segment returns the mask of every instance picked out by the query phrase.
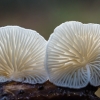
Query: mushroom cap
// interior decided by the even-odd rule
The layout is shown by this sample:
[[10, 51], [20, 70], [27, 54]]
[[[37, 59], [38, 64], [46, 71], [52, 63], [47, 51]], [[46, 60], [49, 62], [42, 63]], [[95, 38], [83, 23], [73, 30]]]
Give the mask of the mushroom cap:
[[35, 31], [33, 30], [22, 28], [18, 26], [5, 26], [0, 28], [0, 82], [13, 81], [17, 81], [25, 83], [32, 83], [30, 84], [42, 83], [46, 81], [47, 79], [47, 77], [44, 66], [45, 53], [46, 47], [46, 43], [47, 43], [45, 39]]
[[91, 23], [87, 24], [83, 24], [80, 22], [73, 21], [69, 21], [69, 22], [62, 23], [62, 24], [55, 28], [54, 32], [51, 35], [49, 39], [47, 44], [46, 55], [46, 68], [49, 78], [50, 81], [54, 84], [58, 86], [73, 88], [77, 88], [76, 89], [85, 87], [90, 82], [91, 85], [96, 86], [100, 85], [100, 25], [98, 24], [93, 24]]

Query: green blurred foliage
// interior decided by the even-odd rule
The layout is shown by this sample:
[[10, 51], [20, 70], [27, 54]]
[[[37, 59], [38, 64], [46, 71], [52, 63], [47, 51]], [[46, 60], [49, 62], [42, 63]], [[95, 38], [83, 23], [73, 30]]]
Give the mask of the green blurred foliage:
[[0, 0], [0, 26], [13, 25], [18, 25], [27, 28], [33, 29], [40, 33], [42, 35], [47, 39], [48, 39], [50, 35], [53, 31], [55, 27], [62, 23], [66, 21], [80, 21], [84, 23], [100, 23], [100, 0]]

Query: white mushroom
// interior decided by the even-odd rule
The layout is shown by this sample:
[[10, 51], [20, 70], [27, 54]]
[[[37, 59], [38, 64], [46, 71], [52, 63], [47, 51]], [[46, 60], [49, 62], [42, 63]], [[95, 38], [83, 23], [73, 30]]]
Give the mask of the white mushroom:
[[35, 31], [29, 29], [25, 29], [17, 26], [7, 26], [5, 27], [1, 27], [0, 30], [0, 82], [11, 81], [17, 81], [21, 82], [34, 84], [38, 83], [42, 83], [46, 81], [47, 79], [46, 73], [44, 67], [44, 61], [46, 45], [46, 40]]
[[91, 85], [96, 86], [100, 85], [100, 25], [96, 24], [83, 24], [79, 22], [71, 21], [70, 22], [66, 22], [62, 24], [56, 28], [48, 41], [46, 53], [46, 69], [48, 73], [49, 77], [49, 80], [56, 85], [59, 86], [73, 88], [81, 88], [87, 86], [88, 83], [90, 82]]

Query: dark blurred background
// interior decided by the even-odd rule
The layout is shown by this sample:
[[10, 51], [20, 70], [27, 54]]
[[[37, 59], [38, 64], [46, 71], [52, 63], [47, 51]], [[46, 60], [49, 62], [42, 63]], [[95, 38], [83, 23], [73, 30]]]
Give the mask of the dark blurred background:
[[70, 21], [74, 20], [76, 21], [80, 21], [84, 23], [100, 23], [100, 0], [0, 0], [0, 26], [12, 25], [16, 25], [27, 28], [33, 29], [40, 33], [42, 35], [47, 39], [49, 38], [49, 36], [53, 31], [55, 27], [62, 23], [66, 21]]

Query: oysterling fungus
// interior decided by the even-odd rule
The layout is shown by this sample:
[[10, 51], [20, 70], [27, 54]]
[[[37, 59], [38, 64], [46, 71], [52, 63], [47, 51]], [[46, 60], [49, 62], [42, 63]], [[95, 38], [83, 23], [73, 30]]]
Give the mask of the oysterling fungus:
[[100, 84], [100, 25], [98, 24], [93, 24], [91, 23], [87, 24], [83, 24], [80, 22], [73, 21], [69, 21], [69, 22], [62, 23], [62, 24], [55, 28], [54, 32], [51, 35], [48, 41], [46, 52], [46, 68], [49, 78], [50, 81], [54, 84], [58, 86], [73, 88], [75, 88], [76, 89], [85, 87], [89, 83], [94, 86], [99, 86]]
[[18, 26], [5, 26], [0, 28], [0, 82], [12, 81], [16, 81], [26, 83], [34, 84], [38, 83], [42, 83], [46, 81], [47, 79], [46, 73], [44, 67], [44, 61], [46, 45], [46, 40], [35, 31], [33, 30], [22, 28]]

